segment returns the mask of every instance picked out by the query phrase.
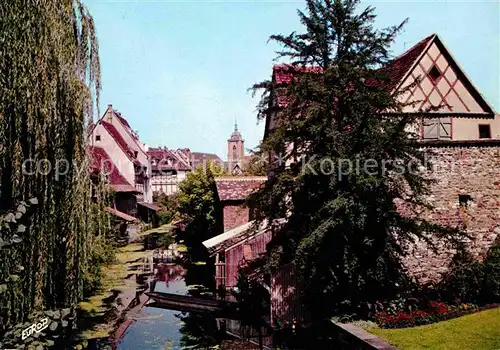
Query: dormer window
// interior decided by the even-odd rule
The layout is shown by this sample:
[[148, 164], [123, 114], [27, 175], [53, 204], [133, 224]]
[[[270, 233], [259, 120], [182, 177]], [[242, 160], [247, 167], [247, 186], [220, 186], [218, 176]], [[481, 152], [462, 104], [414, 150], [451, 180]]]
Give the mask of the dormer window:
[[134, 151], [134, 158], [137, 158], [138, 156], [138, 151]]
[[439, 79], [442, 75], [438, 68], [434, 65], [430, 70], [428, 73], [428, 75], [432, 82], [435, 84], [437, 83]]

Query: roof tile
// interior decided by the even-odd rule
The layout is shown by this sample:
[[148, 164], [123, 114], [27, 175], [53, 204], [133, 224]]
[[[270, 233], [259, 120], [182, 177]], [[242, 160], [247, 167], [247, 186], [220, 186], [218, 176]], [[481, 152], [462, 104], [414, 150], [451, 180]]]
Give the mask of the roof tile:
[[136, 190], [125, 178], [120, 172], [107, 153], [103, 148], [94, 146], [88, 146], [87, 150], [90, 153], [91, 159], [90, 171], [95, 174], [103, 173], [107, 175], [108, 184], [118, 192], [136, 192]]
[[251, 194], [257, 191], [261, 186], [268, 178], [264, 176], [224, 176], [215, 178], [216, 185], [218, 194], [221, 201], [234, 200], [244, 200]]
[[[432, 34], [419, 42], [399, 56], [389, 62], [383, 67], [376, 71], [385, 77], [384, 81], [378, 81], [374, 79], [367, 82], [368, 85], [386, 88], [391, 91], [398, 85], [423, 52], [429, 43], [436, 35]], [[321, 67], [312, 67], [294, 66], [287, 64], [278, 64], [273, 67], [273, 82], [277, 84], [291, 84], [295, 72], [316, 72], [320, 73], [322, 71]], [[277, 102], [280, 107], [284, 107], [288, 104], [288, 100], [287, 96], [281, 96], [278, 94]]]
[[415, 62], [420, 56], [429, 43], [435, 36], [435, 33], [422, 40], [399, 56], [389, 62], [383, 67], [378, 70], [378, 72], [386, 76], [386, 80], [381, 83], [371, 83], [370, 85], [386, 88], [391, 91], [395, 89], [414, 64]]

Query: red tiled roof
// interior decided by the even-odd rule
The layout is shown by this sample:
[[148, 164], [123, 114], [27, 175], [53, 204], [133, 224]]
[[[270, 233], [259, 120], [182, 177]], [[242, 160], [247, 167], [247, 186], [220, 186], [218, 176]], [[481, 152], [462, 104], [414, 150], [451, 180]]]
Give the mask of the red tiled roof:
[[[386, 88], [391, 91], [395, 89], [413, 66], [415, 62], [423, 52], [429, 43], [437, 35], [433, 34], [419, 42], [399, 56], [389, 62], [383, 67], [378, 70], [379, 73], [383, 74], [385, 79], [379, 86]], [[370, 85], [378, 86], [378, 83], [371, 83]]]
[[123, 151], [124, 151], [127, 156], [135, 165], [140, 166], [141, 164], [138, 160], [133, 157], [134, 153], [134, 151], [129, 147], [127, 143], [123, 138], [114, 125], [103, 120], [100, 121], [103, 126], [110, 134], [115, 140]]
[[[322, 67], [314, 67], [294, 66], [287, 64], [279, 64], [273, 66], [273, 82], [279, 85], [283, 84], [284, 85], [289, 84], [292, 82], [294, 74], [297, 72], [307, 72], [322, 73]], [[277, 102], [279, 107], [285, 107], [290, 102], [289, 97], [278, 93], [277, 96]]]
[[[150, 148], [147, 153], [150, 159], [154, 160], [158, 163], [152, 166], [152, 170], [156, 171], [167, 170], [181, 170], [188, 171], [192, 169], [182, 158], [181, 160], [179, 155], [165, 148]], [[171, 165], [167, 164], [167, 160], [171, 160]], [[180, 150], [184, 152], [188, 152], [190, 150]], [[188, 155], [185, 156], [188, 157]]]
[[101, 122], [104, 127], [117, 142], [122, 149], [127, 155], [128, 156], [133, 156], [133, 152], [128, 145], [116, 128], [114, 125], [103, 120]]
[[91, 160], [90, 171], [95, 174], [98, 174], [102, 172], [107, 176], [108, 184], [114, 189], [118, 192], [137, 192], [135, 188], [130, 184], [120, 172], [107, 153], [103, 148], [89, 145], [87, 149], [91, 156]]
[[295, 66], [288, 64], [278, 64], [273, 66], [273, 81], [278, 84], [287, 84], [291, 83], [293, 76], [295, 72], [309, 72], [322, 73], [322, 67], [313, 67]]
[[[398, 85], [408, 72], [423, 52], [432, 39], [434, 39], [436, 35], [432, 34], [409, 49], [399, 56], [389, 62], [383, 67], [376, 71], [385, 77], [383, 82], [378, 82], [374, 80], [366, 83], [372, 86], [376, 86], [380, 84], [380, 86], [388, 89], [391, 91], [398, 86]], [[312, 67], [294, 66], [287, 64], [278, 64], [273, 67], [273, 82], [277, 84], [289, 84], [292, 80], [294, 72], [316, 72], [320, 73], [322, 71], [321, 67]], [[279, 106], [286, 105], [286, 97], [282, 96], [278, 96], [278, 102]]]
[[221, 201], [232, 200], [245, 200], [249, 195], [258, 190], [263, 183], [268, 179], [264, 176], [223, 176], [215, 178], [218, 195]]

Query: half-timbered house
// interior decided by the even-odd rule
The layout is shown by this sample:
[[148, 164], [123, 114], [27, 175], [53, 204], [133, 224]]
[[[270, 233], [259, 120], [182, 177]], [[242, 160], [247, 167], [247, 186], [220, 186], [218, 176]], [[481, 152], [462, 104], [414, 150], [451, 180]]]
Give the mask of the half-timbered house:
[[[423, 213], [430, 220], [444, 225], [465, 227], [472, 237], [468, 248], [480, 258], [500, 234], [500, 201], [500, 174], [497, 170], [500, 166], [500, 118], [480, 93], [438, 36], [433, 34], [418, 43], [380, 69], [388, 78], [381, 87], [393, 92], [417, 82], [407, 94], [400, 96], [403, 102], [415, 102], [412, 106], [408, 105], [403, 112], [419, 114], [418, 125], [411, 126], [411, 130], [416, 132], [421, 147], [432, 149], [433, 161], [437, 167], [429, 176], [435, 180], [429, 199], [435, 206], [433, 210]], [[290, 262], [270, 277], [271, 318], [274, 325], [287, 325], [303, 320], [306, 316], [298, 301], [294, 264]], [[446, 271], [452, 253], [443, 247], [437, 254], [430, 250], [424, 242], [416, 242], [405, 263], [412, 274], [420, 281], [439, 280]], [[250, 232], [251, 224], [246, 224], [204, 243], [213, 252], [224, 252], [226, 256], [231, 247], [260, 236], [259, 244], [272, 237], [263, 226]], [[291, 81], [293, 74], [287, 65], [277, 65], [273, 67], [272, 81], [280, 84]], [[276, 126], [275, 112], [271, 112], [266, 119], [264, 138], [268, 137]], [[271, 101], [274, 111], [286, 105], [287, 100], [275, 92]], [[316, 67], [300, 68], [322, 73]], [[280, 169], [270, 168], [270, 176]], [[275, 156], [271, 154], [269, 159], [270, 163]], [[219, 278], [228, 274], [218, 273]], [[464, 207], [464, 197], [468, 201]]]
[[139, 140], [137, 133], [133, 131], [128, 122], [120, 113], [113, 109], [112, 105], [109, 105], [104, 114], [90, 129], [88, 144], [90, 153], [93, 159], [93, 170], [95, 174], [98, 170], [107, 177], [108, 184], [115, 192], [113, 213], [118, 212], [150, 222], [155, 217], [156, 207], [152, 202], [152, 192], [150, 180], [150, 168], [147, 153], [147, 146]]

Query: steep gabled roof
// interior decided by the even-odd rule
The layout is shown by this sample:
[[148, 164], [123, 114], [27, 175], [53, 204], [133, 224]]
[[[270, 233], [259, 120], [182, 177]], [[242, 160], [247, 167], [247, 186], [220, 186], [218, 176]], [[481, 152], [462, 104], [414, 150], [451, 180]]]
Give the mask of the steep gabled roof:
[[[159, 171], [164, 170], [168, 170], [191, 171], [191, 166], [184, 161], [177, 152], [175, 152], [166, 148], [160, 148], [148, 148], [147, 154], [150, 158], [154, 160], [159, 163], [152, 165], [152, 170], [157, 170]], [[166, 163], [167, 160], [171, 160], [172, 164], [170, 165]]]
[[411, 71], [414, 66], [418, 63], [419, 59], [430, 45], [437, 34], [432, 34], [419, 42], [399, 56], [389, 62], [383, 67], [378, 70], [378, 72], [384, 75], [387, 79], [379, 85], [391, 91], [397, 88], [404, 79]]
[[495, 113], [492, 107], [486, 100], [481, 93], [476, 87], [460, 65], [457, 60], [455, 60], [451, 53], [444, 44], [437, 34], [433, 39], [433, 41], [440, 50], [443, 55], [450, 63], [460, 80], [464, 85], [465, 87], [482, 108], [483, 108], [484, 112], [493, 116]]
[[223, 165], [223, 161], [220, 158], [220, 157], [215, 154], [211, 153], [193, 152], [191, 154], [194, 168], [195, 167], [199, 164], [203, 164], [203, 161], [209, 161], [216, 164], [217, 165]]
[[244, 200], [251, 194], [257, 191], [266, 180], [267, 182], [267, 177], [263, 176], [223, 176], [221, 177], [216, 177], [215, 180], [218, 196], [221, 201], [236, 200]]
[[127, 143], [121, 135], [114, 125], [103, 120], [100, 121], [100, 122], [109, 134], [110, 134], [120, 147], [127, 156], [135, 165], [140, 166], [141, 164], [138, 160], [133, 157], [134, 153], [134, 151], [129, 147]]
[[95, 146], [88, 146], [87, 149], [91, 157], [90, 172], [95, 174], [99, 174], [103, 171], [107, 176], [108, 185], [118, 192], [138, 192], [126, 179], [120, 172], [107, 153], [103, 148]]

